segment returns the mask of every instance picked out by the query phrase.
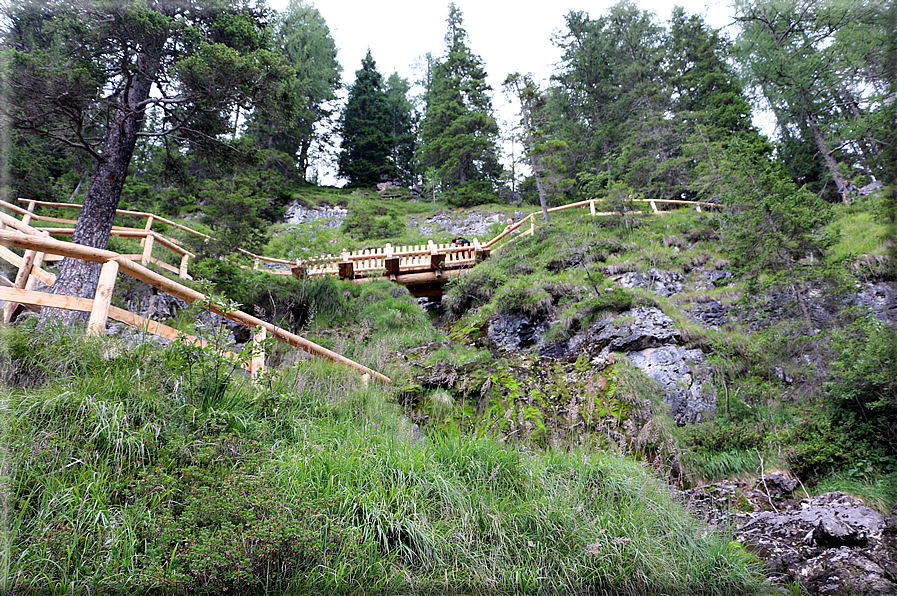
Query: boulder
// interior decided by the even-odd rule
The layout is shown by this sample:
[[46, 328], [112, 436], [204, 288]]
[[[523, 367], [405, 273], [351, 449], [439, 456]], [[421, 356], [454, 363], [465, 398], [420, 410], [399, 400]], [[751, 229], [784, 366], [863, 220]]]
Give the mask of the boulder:
[[705, 354], [699, 349], [687, 349], [677, 346], [664, 346], [656, 348], [649, 348], [636, 352], [627, 352], [627, 356], [633, 364], [648, 376], [658, 382], [664, 392], [664, 400], [670, 406], [673, 417], [678, 424], [697, 423], [713, 417], [716, 403], [715, 393], [705, 388], [705, 378], [696, 371], [694, 366], [705, 361]]
[[693, 306], [690, 313], [693, 318], [705, 325], [712, 327], [717, 327], [728, 322], [728, 308], [718, 301], [712, 299], [711, 301], [699, 304]]
[[746, 544], [783, 579], [798, 583], [811, 594], [897, 594], [897, 550], [891, 536], [892, 520], [857, 501], [838, 493], [827, 493], [819, 496], [780, 506], [778, 511], [738, 513], [736, 524], [736, 539]]
[[706, 373], [700, 365], [706, 360], [702, 350], [685, 348], [678, 345], [682, 336], [675, 328], [673, 321], [659, 309], [652, 307], [637, 307], [625, 312], [620, 317], [601, 320], [585, 332], [565, 341], [554, 342], [540, 346], [539, 354], [543, 359], [570, 360], [584, 354], [594, 360], [606, 358], [610, 352], [624, 352], [635, 366], [657, 381], [664, 391], [664, 400], [670, 405], [674, 418], [678, 424], [684, 424], [703, 421], [711, 417], [716, 403], [715, 394], [710, 391]]
[[626, 288], [643, 288], [662, 296], [668, 297], [682, 291], [684, 286], [683, 283], [684, 278], [681, 272], [677, 271], [669, 271], [651, 268], [646, 273], [636, 272], [625, 273], [615, 280], [616, 285]]
[[493, 345], [502, 350], [509, 351], [529, 347], [539, 342], [547, 327], [547, 323], [538, 323], [529, 317], [521, 315], [499, 315], [491, 319], [488, 324], [487, 339]]

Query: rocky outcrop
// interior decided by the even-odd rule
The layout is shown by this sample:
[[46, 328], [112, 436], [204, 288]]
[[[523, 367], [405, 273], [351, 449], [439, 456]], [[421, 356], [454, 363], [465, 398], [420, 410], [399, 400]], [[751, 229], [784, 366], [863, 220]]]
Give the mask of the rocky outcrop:
[[636, 352], [627, 352], [627, 356], [634, 365], [658, 383], [664, 391], [665, 402], [670, 406], [673, 417], [679, 424], [696, 423], [713, 417], [716, 404], [715, 394], [706, 387], [706, 379], [697, 366], [705, 361], [705, 354], [700, 349], [689, 349], [672, 345], [648, 349]]
[[707, 382], [707, 373], [701, 365], [706, 357], [700, 349], [687, 349], [680, 346], [681, 335], [670, 318], [655, 307], [637, 307], [623, 313], [619, 317], [605, 319], [594, 325], [585, 332], [568, 340], [546, 344], [539, 348], [540, 356], [547, 359], [560, 360], [570, 360], [584, 354], [592, 358], [606, 358], [610, 352], [624, 352], [635, 366], [659, 383], [664, 392], [664, 398], [678, 424], [697, 422], [710, 418], [715, 407], [715, 396]]
[[828, 493], [807, 499], [777, 511], [766, 511], [742, 515], [736, 530], [736, 539], [747, 544], [769, 565], [771, 570], [800, 583], [801, 587], [813, 594], [837, 595], [897, 594], [897, 529], [894, 517], [886, 518], [872, 509], [839, 493]]
[[710, 301], [696, 304], [692, 306], [689, 313], [692, 318], [705, 325], [711, 327], [717, 327], [726, 323], [729, 321], [729, 309], [720, 302], [716, 300], [710, 300]]
[[622, 274], [615, 279], [616, 285], [626, 288], [639, 288], [646, 289], [662, 296], [668, 297], [673, 295], [682, 291], [684, 286], [684, 276], [678, 271], [668, 271], [651, 268], [646, 273], [636, 272], [630, 272]]
[[490, 235], [490, 229], [496, 224], [505, 224], [508, 219], [518, 220], [525, 216], [529, 213], [514, 210], [487, 212], [476, 210], [456, 212], [441, 211], [425, 219], [408, 217], [410, 227], [416, 227], [418, 232], [424, 236], [440, 235], [461, 236], [468, 238], [488, 239]]
[[325, 227], [329, 229], [334, 229], [340, 227], [343, 221], [348, 215], [348, 209], [340, 206], [325, 206], [310, 208], [306, 207], [298, 202], [294, 201], [287, 206], [287, 215], [285, 223], [295, 225], [306, 223], [313, 221], [324, 220]]
[[502, 350], [507, 351], [530, 347], [540, 341], [548, 326], [544, 321], [540, 324], [529, 317], [520, 315], [499, 315], [491, 319], [488, 324], [487, 339], [495, 346]]
[[797, 501], [782, 501], [797, 485], [796, 481], [778, 474], [765, 477], [752, 488], [729, 482], [684, 491], [686, 507], [713, 525], [721, 525], [734, 533], [735, 539], [765, 562], [774, 582], [797, 582], [807, 593], [822, 595], [848, 595], [897, 594], [897, 509], [887, 518], [858, 501], [839, 493], [827, 493]]
[[897, 328], [897, 282], [866, 283], [857, 296], [857, 304], [870, 308], [878, 319], [886, 322]]

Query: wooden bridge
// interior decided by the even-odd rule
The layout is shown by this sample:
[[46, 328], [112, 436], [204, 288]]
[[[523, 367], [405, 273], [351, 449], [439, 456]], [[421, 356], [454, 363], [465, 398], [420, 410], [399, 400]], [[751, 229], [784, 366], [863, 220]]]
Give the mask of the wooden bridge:
[[[430, 240], [426, 245], [404, 246], [394, 247], [389, 244], [382, 248], [368, 249], [353, 252], [345, 251], [338, 255], [324, 255], [297, 262], [290, 267], [293, 275], [299, 278], [333, 276], [359, 283], [375, 279], [386, 278], [407, 287], [414, 297], [441, 298], [446, 283], [452, 278], [463, 274], [473, 266], [489, 257], [492, 251], [500, 248], [514, 240], [534, 233], [542, 214], [539, 210], [524, 217], [516, 223], [509, 220], [507, 227], [493, 239], [481, 244], [477, 238], [466, 244], [437, 244]], [[649, 203], [653, 213], [659, 213], [658, 204], [685, 205], [695, 207], [699, 212], [702, 207], [722, 207], [718, 204], [680, 200], [632, 199], [632, 203]], [[578, 208], [588, 208], [592, 216], [620, 215], [618, 212], [596, 212], [596, 199], [591, 199], [548, 209], [549, 213]], [[256, 260], [256, 269], [261, 260]]]

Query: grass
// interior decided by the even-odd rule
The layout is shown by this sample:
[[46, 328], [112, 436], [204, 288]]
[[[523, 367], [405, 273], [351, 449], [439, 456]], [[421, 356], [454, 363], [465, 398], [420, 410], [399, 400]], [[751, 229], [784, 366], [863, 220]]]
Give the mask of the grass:
[[888, 515], [897, 504], [897, 471], [886, 475], [870, 477], [845, 473], [830, 476], [822, 480], [813, 487], [815, 493], [834, 492], [842, 492], [857, 498], [884, 515]]
[[4, 329], [4, 473], [8, 482], [5, 590], [56, 593], [99, 593], [115, 590], [205, 594], [315, 591], [403, 593], [669, 593], [732, 594], [756, 592], [761, 578], [753, 559], [689, 517], [662, 485], [633, 460], [588, 451], [538, 453], [492, 440], [434, 431], [421, 442], [386, 391], [364, 385], [339, 366], [299, 358], [254, 387], [239, 374], [228, 379], [219, 401], [201, 402], [202, 368], [190, 376], [177, 371], [170, 347], [116, 345], [82, 340], [64, 331], [51, 335]]

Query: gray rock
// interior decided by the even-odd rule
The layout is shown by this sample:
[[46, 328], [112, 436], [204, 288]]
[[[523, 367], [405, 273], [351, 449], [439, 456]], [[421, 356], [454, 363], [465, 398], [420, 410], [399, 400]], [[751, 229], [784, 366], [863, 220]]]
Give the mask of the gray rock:
[[867, 283], [859, 293], [856, 300], [859, 305], [869, 307], [875, 314], [876, 318], [886, 322], [893, 326], [897, 327], [897, 282], [889, 282]]
[[690, 313], [694, 319], [708, 326], [715, 327], [722, 325], [728, 322], [728, 308], [722, 305], [719, 301], [713, 300], [712, 301], [695, 305], [692, 309]]
[[861, 196], [866, 196], [871, 194], [885, 187], [881, 181], [873, 181], [873, 182], [862, 187], [858, 189], [857, 193]]
[[642, 288], [647, 289], [657, 294], [667, 297], [682, 291], [683, 287], [683, 274], [677, 271], [668, 271], [652, 268], [645, 273], [635, 272], [631, 272], [623, 274], [615, 282], [618, 286], [626, 288]]
[[811, 594], [897, 594], [897, 586], [894, 582], [894, 572], [897, 568], [897, 550], [889, 538], [889, 525], [884, 517], [870, 508], [839, 493], [828, 493], [781, 507], [778, 512], [768, 511], [737, 514], [736, 539], [750, 545], [751, 549], [775, 571], [791, 581], [796, 581]]
[[732, 278], [732, 274], [730, 272], [722, 270], [713, 270], [708, 274], [708, 278], [711, 283], [715, 286], [727, 285], [729, 279]]
[[179, 310], [188, 306], [187, 302], [172, 295], [163, 292], [154, 294], [148, 297], [140, 309], [142, 316], [158, 321], [163, 321], [175, 317]]
[[774, 473], [763, 476], [758, 482], [756, 488], [762, 488], [766, 494], [773, 498], [780, 498], [788, 496], [800, 485], [797, 479], [787, 477], [779, 473]]
[[696, 423], [712, 417], [716, 404], [715, 393], [705, 387], [706, 380], [703, 374], [695, 369], [694, 365], [704, 362], [706, 355], [699, 349], [690, 350], [674, 345], [669, 345], [632, 352], [627, 352], [627, 356], [634, 365], [658, 383], [664, 391], [664, 400], [670, 407], [674, 418], [678, 424]]
[[546, 329], [546, 323], [538, 324], [528, 317], [520, 315], [501, 315], [493, 318], [489, 321], [487, 336], [489, 342], [501, 349], [506, 351], [529, 347], [537, 343]]
[[606, 358], [610, 352], [624, 352], [635, 366], [657, 381], [664, 390], [664, 399], [671, 407], [675, 420], [680, 424], [699, 422], [710, 418], [715, 408], [716, 398], [709, 385], [706, 373], [699, 365], [704, 362], [705, 356], [701, 350], [691, 350], [678, 346], [681, 336], [670, 318], [657, 308], [649, 307], [637, 307], [625, 312], [620, 317], [601, 320], [585, 332], [568, 340], [541, 345], [538, 352], [542, 358], [557, 360], [569, 360], [583, 354], [593, 359]]
[[492, 226], [498, 223], [504, 224], [509, 218], [516, 221], [527, 215], [527, 213], [518, 211], [484, 212], [477, 210], [460, 212], [450, 212], [444, 211], [422, 220], [412, 217], [408, 218], [411, 226], [416, 227], [420, 234], [426, 236], [441, 234], [471, 238], [476, 237], [482, 239], [488, 236]]
[[305, 207], [299, 203], [294, 201], [287, 206], [287, 217], [285, 223], [296, 225], [319, 220], [326, 220], [325, 225], [328, 229], [339, 228], [343, 221], [348, 216], [348, 208], [337, 206], [326, 206], [311, 208]]

